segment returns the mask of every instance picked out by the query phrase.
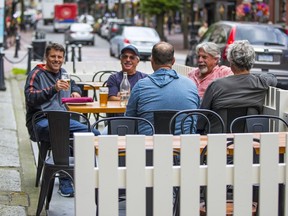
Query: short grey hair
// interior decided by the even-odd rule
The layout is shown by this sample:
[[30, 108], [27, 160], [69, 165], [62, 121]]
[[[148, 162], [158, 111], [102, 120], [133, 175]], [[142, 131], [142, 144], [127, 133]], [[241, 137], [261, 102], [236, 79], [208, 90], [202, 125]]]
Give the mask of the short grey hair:
[[229, 45], [227, 53], [227, 58], [230, 63], [231, 64], [235, 65], [237, 68], [242, 69], [249, 70], [252, 68], [255, 61], [255, 53], [254, 49], [248, 40], [239, 40], [241, 41], [236, 41], [232, 44]]
[[198, 44], [196, 47], [196, 52], [198, 55], [199, 49], [203, 49], [204, 51], [205, 52], [216, 58], [218, 58], [220, 62], [221, 52], [221, 51], [219, 47], [216, 43], [212, 42], [205, 42]]

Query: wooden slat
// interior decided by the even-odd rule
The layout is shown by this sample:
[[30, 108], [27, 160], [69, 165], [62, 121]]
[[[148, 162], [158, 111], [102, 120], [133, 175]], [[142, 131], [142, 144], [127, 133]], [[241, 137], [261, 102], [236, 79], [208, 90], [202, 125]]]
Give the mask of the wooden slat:
[[181, 171], [180, 175], [181, 181], [181, 203], [180, 207], [181, 207], [180, 211], [182, 216], [199, 215], [200, 191], [200, 172], [199, 168], [200, 162], [200, 156], [199, 152], [200, 144], [200, 135], [181, 135]]
[[[286, 187], [284, 189], [284, 197], [287, 197], [283, 199], [285, 200], [284, 204], [284, 210], [285, 216], [288, 216], [288, 204], [287, 200], [288, 192], [288, 165], [287, 167], [288, 161], [288, 157], [286, 153], [285, 155], [284, 162], [286, 166], [284, 169], [285, 171], [285, 178], [284, 182]], [[286, 149], [288, 146], [288, 133], [286, 136]]]
[[208, 156], [208, 178], [207, 185], [208, 183], [207, 192], [208, 195], [207, 200], [207, 216], [222, 215], [226, 215], [226, 137], [220, 134], [212, 134], [208, 136], [208, 152], [207, 150]]
[[118, 200], [118, 155], [117, 136], [111, 135], [107, 136], [99, 136], [99, 194], [99, 216], [111, 215], [118, 215], [118, 205], [119, 207]]
[[173, 176], [172, 170], [173, 162], [173, 152], [172, 143], [173, 145], [172, 135], [154, 135], [154, 147], [153, 154], [154, 176], [153, 201], [153, 215], [158, 215], [173, 216], [172, 212], [173, 208], [172, 204], [173, 202], [172, 196], [173, 192], [172, 184]]
[[[75, 157], [75, 169], [76, 171], [74, 176], [75, 182], [74, 180], [75, 188], [75, 211], [76, 215], [95, 215], [96, 210], [95, 201], [95, 190], [93, 190], [95, 183], [95, 176], [93, 170], [95, 165], [94, 160], [95, 156], [94, 145], [94, 134], [90, 133], [74, 133], [75, 141], [74, 147]], [[87, 160], [82, 160], [83, 156], [87, 156]], [[86, 199], [82, 199], [82, 197], [86, 197]]]
[[259, 202], [260, 200], [259, 208], [259, 212], [261, 216], [267, 216], [276, 215], [276, 212], [278, 212], [278, 160], [279, 156], [278, 143], [279, 142], [277, 133], [265, 133], [267, 134], [262, 134], [260, 139], [261, 143], [260, 152], [260, 183]]
[[[127, 136], [126, 156], [127, 176], [126, 180], [127, 182], [126, 197], [127, 201], [126, 206], [126, 216], [134, 216], [136, 215], [141, 216], [146, 216], [146, 208], [145, 204], [146, 200], [145, 179], [145, 136]], [[137, 199], [134, 198], [137, 197]]]
[[235, 136], [235, 152], [233, 160], [235, 169], [234, 170], [234, 185], [233, 189], [234, 207], [234, 216], [251, 215], [252, 209], [252, 190], [247, 190], [247, 188], [251, 188], [252, 182], [252, 174], [253, 152], [253, 138], [252, 134], [239, 134]]

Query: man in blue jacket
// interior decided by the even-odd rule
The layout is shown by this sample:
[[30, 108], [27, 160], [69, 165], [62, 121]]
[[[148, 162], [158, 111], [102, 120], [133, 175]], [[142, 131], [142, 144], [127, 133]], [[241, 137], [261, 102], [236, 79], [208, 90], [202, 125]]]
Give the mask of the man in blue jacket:
[[[151, 63], [154, 73], [145, 78], [139, 80], [135, 85], [133, 89], [127, 106], [125, 116], [140, 116], [145, 118], [151, 122], [153, 122], [151, 114], [140, 115], [142, 113], [151, 110], [159, 110], [168, 109], [173, 110], [196, 109], [199, 107], [200, 101], [197, 88], [194, 82], [188, 78], [176, 72], [176, 71], [171, 68], [175, 61], [174, 54], [174, 47], [170, 44], [166, 42], [159, 42], [153, 46], [151, 59]], [[149, 134], [148, 129], [144, 126], [139, 125], [139, 132], [142, 134]], [[179, 129], [178, 133], [180, 133]]]

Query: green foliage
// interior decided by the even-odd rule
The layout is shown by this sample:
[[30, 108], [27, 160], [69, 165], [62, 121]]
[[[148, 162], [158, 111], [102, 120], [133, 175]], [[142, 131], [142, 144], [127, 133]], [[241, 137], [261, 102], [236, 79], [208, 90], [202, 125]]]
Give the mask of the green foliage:
[[168, 11], [174, 11], [180, 9], [181, 1], [182, 0], [140, 0], [140, 11], [143, 13], [151, 15], [157, 15], [164, 14]]
[[12, 72], [14, 75], [25, 74], [26, 74], [27, 69], [26, 71], [26, 69], [18, 68], [12, 68]]

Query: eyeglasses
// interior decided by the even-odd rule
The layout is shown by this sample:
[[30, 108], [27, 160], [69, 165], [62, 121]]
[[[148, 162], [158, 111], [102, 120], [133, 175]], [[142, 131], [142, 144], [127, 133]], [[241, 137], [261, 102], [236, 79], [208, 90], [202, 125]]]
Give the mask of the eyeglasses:
[[133, 60], [137, 59], [137, 56], [133, 55], [121, 55], [121, 59], [126, 59], [131, 58], [129, 59]]

